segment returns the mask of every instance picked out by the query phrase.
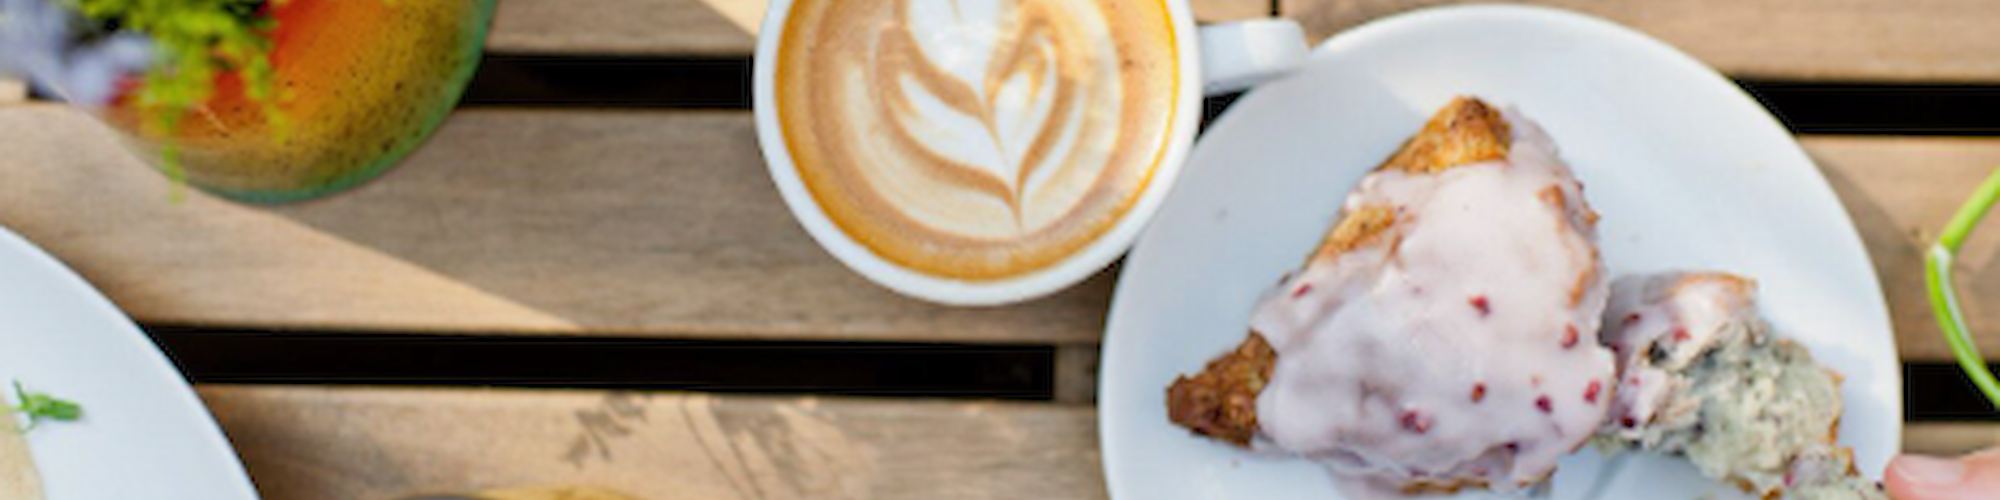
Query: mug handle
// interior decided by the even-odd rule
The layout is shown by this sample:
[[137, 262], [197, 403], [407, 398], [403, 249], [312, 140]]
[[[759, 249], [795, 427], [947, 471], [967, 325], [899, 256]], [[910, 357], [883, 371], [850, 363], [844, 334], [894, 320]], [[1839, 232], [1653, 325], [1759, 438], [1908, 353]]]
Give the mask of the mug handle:
[[1965, 321], [1953, 283], [1951, 273], [1956, 253], [1964, 240], [2000, 197], [2000, 169], [1996, 169], [1952, 218], [1945, 228], [1938, 241], [1931, 246], [1926, 257], [1926, 283], [1930, 300], [1941, 331], [1962, 369], [1996, 408], [2000, 410], [2000, 384], [1982, 356]]
[[1286, 75], [1302, 66], [1308, 52], [1305, 36], [1300, 25], [1290, 19], [1268, 18], [1210, 24], [1199, 27], [1198, 35], [1204, 95], [1213, 96], [1241, 91]]

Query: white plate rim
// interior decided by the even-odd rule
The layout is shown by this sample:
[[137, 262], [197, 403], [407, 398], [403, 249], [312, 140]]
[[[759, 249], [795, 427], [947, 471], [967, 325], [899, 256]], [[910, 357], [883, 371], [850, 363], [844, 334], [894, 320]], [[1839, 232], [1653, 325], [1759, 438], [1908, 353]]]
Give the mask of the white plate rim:
[[[118, 341], [129, 343], [145, 355], [138, 359], [89, 361], [93, 367], [106, 362], [121, 362], [121, 368], [131, 370], [145, 378], [169, 381], [175, 388], [170, 395], [172, 407], [148, 408], [161, 412], [147, 417], [164, 423], [170, 433], [185, 433], [196, 440], [192, 454], [211, 465], [202, 472], [211, 476], [204, 483], [230, 491], [226, 497], [187, 498], [186, 500], [256, 500], [259, 495], [243, 465], [219, 424], [177, 367], [160, 348], [119, 309], [85, 280], [66, 265], [10, 229], [0, 225], [0, 263], [13, 263], [32, 277], [21, 282], [38, 288], [38, 292], [60, 296], [94, 319], [86, 320], [116, 325]], [[39, 436], [30, 434], [30, 450], [42, 478], [44, 494], [51, 500], [72, 500], [58, 493], [71, 488], [68, 483], [52, 482], [51, 469], [64, 471], [58, 477], [102, 476], [102, 473], [85, 473], [80, 470], [95, 464], [50, 461], [45, 446], [33, 444]], [[98, 433], [91, 404], [84, 402], [85, 421], [74, 423], [49, 423], [35, 433]], [[171, 495], [176, 478], [147, 478], [166, 488], [161, 495]], [[15, 400], [10, 387], [5, 398], [9, 405]], [[33, 391], [37, 381], [23, 381]], [[75, 395], [56, 392], [55, 397], [71, 397]], [[16, 287], [20, 284], [0, 284], [0, 287]], [[158, 499], [175, 498], [171, 496], [154, 496]], [[146, 443], [125, 443], [142, 446]]]
[[[1707, 80], [1709, 84], [1724, 87], [1749, 103], [1760, 102], [1719, 72], [1677, 48], [1632, 29], [1601, 18], [1562, 9], [1530, 5], [1502, 4], [1474, 4], [1425, 8], [1369, 21], [1333, 36], [1314, 49], [1312, 61], [1332, 56], [1350, 46], [1366, 44], [1378, 38], [1402, 35], [1407, 30], [1420, 30], [1433, 23], [1471, 18], [1547, 23], [1624, 41], [1633, 48], [1651, 52], [1657, 63], [1673, 65], [1678, 71]], [[1120, 334], [1122, 324], [1131, 322], [1130, 289], [1132, 281], [1121, 276], [1113, 295], [1107, 320], [1099, 373], [1100, 402], [1116, 391], [1114, 374], [1126, 371], [1122, 343], [1134, 341], [1126, 334]], [[1893, 341], [1894, 329], [1888, 320], [1886, 303], [1878, 274], [1867, 256], [1867, 250], [1850, 214], [1839, 209], [1832, 216], [1842, 222], [1844, 246], [1860, 253], [1863, 265], [1848, 270], [1872, 284], [1870, 296], [1881, 320], [1867, 329], [1890, 333], [1889, 352], [1879, 354], [1892, 360], [1900, 359]], [[1101, 453], [1108, 491], [1113, 499], [1129, 498], [1121, 492], [1122, 479], [1115, 469], [1125, 448], [1119, 444], [1120, 435], [1111, 428], [1132, 417], [1122, 414], [1121, 406], [1099, 404], [1098, 417]], [[1151, 259], [1150, 242], [1170, 210], [1163, 206], [1160, 215], [1139, 238], [1121, 270], [1122, 274], [1146, 269]], [[1813, 183], [1796, 188], [1811, 191], [1811, 196], [1841, 204], [1824, 174], [1814, 171], [1809, 177]], [[1815, 164], [1795, 138], [1780, 146], [1784, 154], [1809, 167]], [[1232, 126], [1242, 115], [1225, 112], [1212, 123], [1209, 130]], [[1782, 122], [1766, 110], [1760, 114], [1763, 126], [1785, 130]], [[1195, 152], [1190, 155], [1189, 169], [1197, 168], [1203, 143], [1198, 140]], [[1904, 420], [1900, 404], [1886, 408], [1898, 424]], [[1886, 375], [1896, 378], [1897, 403], [1901, 403], [1900, 375], [1892, 371]], [[1900, 432], [1888, 432], [1894, 449], [1900, 449]], [[1243, 100], [1255, 99], [1257, 92], [1253, 89]], [[1165, 205], [1171, 207], [1176, 197], [1171, 193]], [[1164, 393], [1164, 380], [1156, 392]]]

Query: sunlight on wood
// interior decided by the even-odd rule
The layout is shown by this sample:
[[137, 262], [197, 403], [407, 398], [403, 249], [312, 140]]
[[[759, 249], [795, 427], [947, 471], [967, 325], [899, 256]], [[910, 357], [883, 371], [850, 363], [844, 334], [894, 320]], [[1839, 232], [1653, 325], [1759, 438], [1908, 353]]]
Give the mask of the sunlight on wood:
[[[1040, 403], [956, 402], [902, 398], [785, 397], [587, 390], [452, 389], [304, 386], [204, 385], [198, 390], [238, 449], [265, 498], [273, 500], [408, 499], [436, 493], [488, 491], [513, 485], [587, 486], [641, 500], [859, 500], [1101, 498], [1105, 492], [1097, 445], [1095, 412], [1090, 407]], [[564, 488], [502, 490], [510, 495], [489, 500], [557, 500]], [[612, 500], [620, 497], [585, 497], [575, 499]]]
[[[668, 57], [738, 57], [752, 53], [769, 3], [764, 0], [592, 0], [587, 8], [579, 8], [574, 0], [509, 0], [500, 2], [487, 47], [492, 52], [518, 54], [581, 54]], [[1192, 6], [1197, 20], [1207, 22], [1227, 21], [1270, 16], [1272, 9], [1271, 0], [1194, 0]]]
[[701, 0], [720, 14], [745, 32], [754, 35], [758, 33], [769, 3], [763, 0]]
[[0, 77], [0, 104], [13, 104], [23, 102], [27, 99], [28, 93], [27, 85], [23, 81], [5, 77]]
[[113, 136], [88, 117], [54, 104], [0, 108], [0, 136], [18, 139], [0, 161], [0, 220], [72, 264], [141, 322], [404, 332], [461, 331], [495, 334], [806, 340], [1094, 342], [1101, 334], [1112, 278], [1106, 273], [1050, 298], [1002, 308], [950, 308], [905, 298], [867, 282], [826, 254], [796, 225], [763, 170], [748, 112], [462, 109], [418, 152], [374, 183], [318, 201], [274, 207], [250, 207], [196, 195], [180, 205], [167, 203], [168, 182], [119, 146]]
[[[1731, 76], [1757, 78], [1873, 81], [2000, 82], [2000, 67], [1993, 54], [2000, 54], [2000, 37], [1992, 36], [1994, 26], [2000, 23], [2000, 4], [1987, 0], [1906, 0], [1890, 3], [1873, 0], [1533, 0], [1529, 3], [1575, 10], [1619, 22], [1667, 42]], [[1326, 37], [1365, 22], [1416, 9], [1440, 5], [1480, 2], [1476, 0], [1279, 0], [1282, 14], [1301, 21], [1314, 45]]]
[[[1270, 0], [1193, 0], [1192, 7], [1198, 20], [1205, 22], [1219, 22], [1268, 17], [1272, 14], [1273, 6]], [[769, 3], [762, 0], [700, 0], [749, 34], [758, 34]]]
[[486, 491], [477, 495], [478, 500], [642, 500], [623, 494], [598, 488], [561, 486], [563, 487], [542, 487], [510, 488]]
[[1273, 0], [1192, 0], [1192, 7], [1198, 20], [1205, 22], [1221, 22], [1271, 17], [1274, 9]]
[[[1952, 357], [1932, 315], [1922, 273], [1925, 250], [1957, 208], [1993, 168], [2000, 167], [2000, 139], [1976, 137], [1844, 136], [1802, 136], [1802, 143], [1845, 206], [1870, 254], [1883, 287], [1903, 360], [1918, 362], [1945, 362]], [[1990, 223], [1973, 234], [1959, 253], [1959, 289], [1969, 324], [1988, 358], [2000, 354], [2000, 264], [2000, 227]]]
[[1904, 433], [1904, 452], [1938, 455], [1959, 455], [2000, 445], [2000, 423], [1986, 422], [1922, 422], [1905, 424]]
[[42, 103], [0, 108], [0, 136], [9, 139], [7, 152], [0, 159], [0, 223], [64, 260], [128, 313], [144, 322], [171, 324], [225, 324], [244, 327], [477, 331], [496, 328], [548, 332], [576, 331], [568, 321], [480, 289], [401, 259], [265, 210], [191, 192], [182, 202], [171, 201], [172, 183], [119, 145], [113, 133], [81, 112], [63, 105]]

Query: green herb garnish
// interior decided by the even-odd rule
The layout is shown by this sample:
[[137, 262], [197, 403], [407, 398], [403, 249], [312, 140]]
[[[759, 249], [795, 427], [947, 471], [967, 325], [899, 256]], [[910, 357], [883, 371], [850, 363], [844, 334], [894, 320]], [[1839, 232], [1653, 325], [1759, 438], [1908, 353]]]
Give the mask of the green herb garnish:
[[265, 14], [265, 5], [285, 0], [59, 0], [108, 32], [129, 31], [144, 34], [153, 41], [155, 61], [137, 89], [134, 102], [146, 134], [162, 138], [161, 154], [165, 171], [179, 183], [186, 177], [179, 162], [179, 148], [174, 140], [180, 121], [214, 95], [216, 76], [233, 71], [242, 77], [246, 97], [260, 105], [275, 134], [282, 135], [286, 127], [278, 110], [273, 68], [270, 61], [271, 33], [276, 23]]
[[74, 402], [58, 398], [45, 393], [31, 392], [24, 389], [18, 379], [12, 384], [21, 403], [11, 409], [27, 416], [29, 423], [24, 430], [32, 430], [44, 420], [66, 421], [76, 421], [82, 417], [82, 407]]

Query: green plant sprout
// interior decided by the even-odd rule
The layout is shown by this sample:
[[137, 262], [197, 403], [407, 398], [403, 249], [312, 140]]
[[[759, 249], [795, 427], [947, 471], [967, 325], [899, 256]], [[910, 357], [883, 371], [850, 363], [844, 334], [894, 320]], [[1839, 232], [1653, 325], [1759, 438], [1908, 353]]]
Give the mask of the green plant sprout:
[[75, 421], [82, 417], [82, 408], [77, 403], [52, 396], [45, 393], [31, 392], [24, 389], [17, 379], [12, 385], [21, 403], [11, 409], [26, 415], [30, 422], [23, 432], [32, 430], [44, 420]]
[[2000, 383], [1988, 368], [1968, 328], [1958, 301], [1951, 274], [1956, 254], [1963, 241], [2000, 197], [2000, 169], [1996, 169], [1978, 188], [1973, 197], [1957, 211], [1944, 230], [1938, 241], [1930, 247], [1926, 260], [1926, 282], [1931, 303], [1942, 333], [1961, 367], [1995, 407], [2000, 409]]
[[157, 61], [136, 91], [136, 104], [146, 118], [141, 127], [163, 139], [160, 152], [163, 169], [177, 188], [186, 183], [186, 173], [180, 162], [180, 148], [174, 137], [183, 118], [211, 97], [217, 76], [234, 70], [242, 77], [245, 95], [260, 107], [280, 138], [286, 131], [286, 123], [278, 108], [274, 74], [269, 55], [275, 21], [266, 16], [265, 8], [285, 0], [62, 0], [64, 4], [107, 30], [127, 30], [145, 34], [155, 42]]

